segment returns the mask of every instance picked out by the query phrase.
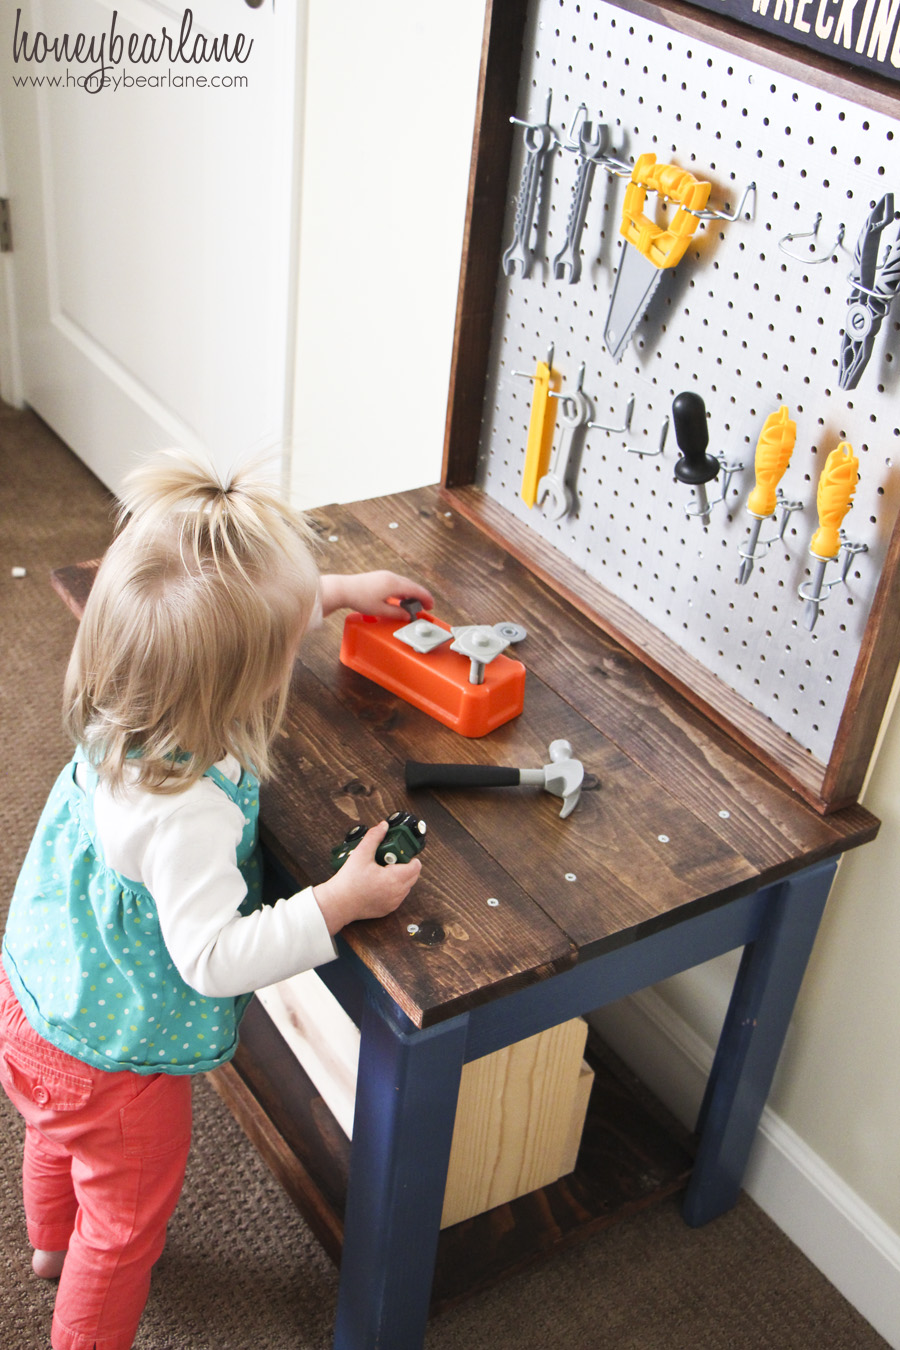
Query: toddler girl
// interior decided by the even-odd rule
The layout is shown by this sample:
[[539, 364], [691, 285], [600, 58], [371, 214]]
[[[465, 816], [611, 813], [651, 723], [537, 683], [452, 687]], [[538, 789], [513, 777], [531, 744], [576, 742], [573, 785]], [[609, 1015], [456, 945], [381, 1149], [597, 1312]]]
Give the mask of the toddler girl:
[[257, 845], [258, 782], [269, 770], [269, 747], [282, 715], [298, 643], [310, 623], [345, 605], [373, 614], [397, 613], [388, 596], [415, 596], [429, 609], [434, 601], [425, 589], [389, 571], [318, 578], [306, 523], [249, 471], [237, 472], [225, 486], [201, 463], [164, 451], [139, 468], [127, 483], [117, 535], [98, 572], [73, 649], [65, 684], [65, 722], [78, 748], [50, 794], [15, 889], [4, 939], [0, 991], [0, 1082], [25, 1119], [24, 1202], [35, 1273], [59, 1280], [51, 1337], [53, 1350], [129, 1350], [184, 1177], [191, 1131], [190, 1076], [226, 1062], [235, 1052], [239, 1020], [253, 990], [334, 958], [333, 935], [352, 920], [385, 915], [398, 907], [420, 874], [420, 861], [383, 868], [374, 859], [387, 822], [371, 828], [334, 877], [263, 907]]

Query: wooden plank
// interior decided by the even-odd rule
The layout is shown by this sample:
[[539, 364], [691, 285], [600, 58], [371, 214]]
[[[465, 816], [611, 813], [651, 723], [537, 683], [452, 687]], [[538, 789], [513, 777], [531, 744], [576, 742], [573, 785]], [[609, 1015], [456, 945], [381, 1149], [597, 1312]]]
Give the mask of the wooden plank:
[[573, 1100], [568, 1132], [564, 1143], [560, 1171], [561, 1176], [567, 1175], [576, 1169], [595, 1074], [587, 1062], [583, 1059]]
[[319, 1092], [347, 1137], [352, 1139], [360, 1038], [359, 1028], [314, 970], [308, 970], [256, 991], [256, 998]]
[[727, 16], [699, 10], [679, 0], [610, 0], [621, 8], [723, 49], [766, 68], [895, 118], [900, 117], [900, 95], [896, 85], [874, 71], [853, 67], [817, 52], [800, 50], [797, 46], [774, 35], [737, 24]]
[[[692, 1166], [690, 1138], [610, 1052], [592, 1034], [586, 1057], [595, 1075], [576, 1170], [552, 1184], [441, 1232], [431, 1311], [443, 1311], [481, 1288], [485, 1288], [684, 1188]], [[257, 1003], [251, 1005], [241, 1027], [241, 1046], [232, 1064], [210, 1075], [211, 1081], [335, 1263], [340, 1262], [350, 1145], [310, 1081]]]
[[[571, 1168], [564, 1166], [579, 1085], [587, 1024], [577, 1017], [463, 1066], [441, 1222], [442, 1229], [552, 1183]], [[577, 1127], [579, 1143], [587, 1108], [587, 1099]]]
[[432, 1311], [442, 1311], [473, 1293], [550, 1256], [683, 1189], [689, 1178], [692, 1160], [688, 1137], [610, 1053], [592, 1037], [586, 1055], [595, 1075], [578, 1163], [575, 1172], [544, 1188], [442, 1232], [432, 1298]]
[[[626, 756], [562, 696], [529, 674], [523, 714], [481, 741], [461, 737], [357, 673], [334, 667], [338, 636], [332, 624], [305, 639], [300, 658], [360, 722], [373, 727], [386, 750], [400, 760], [423, 757], [434, 762], [491, 762], [534, 768], [546, 762], [551, 740], [570, 739], [591, 775], [577, 809], [564, 822], [559, 819], [560, 801], [537, 788], [452, 790], [411, 794], [409, 806], [429, 822], [429, 839], [435, 836], [433, 816], [439, 802], [462, 825], [468, 836], [479, 839], [506, 874], [561, 927], [579, 949], [673, 921], [680, 906], [708, 897], [755, 887], [760, 873], [731, 842], [708, 826]], [[338, 533], [336, 562], [357, 566], [392, 560], [371, 536], [356, 534], [332, 514], [328, 519]], [[414, 918], [418, 897], [414, 892], [408, 903]], [[505, 906], [503, 890], [494, 895]]]
[[[426, 1026], [568, 966], [576, 955], [569, 940], [507, 872], [435, 802], [430, 808], [427, 862], [419, 883], [399, 911], [383, 919], [353, 924], [342, 932], [345, 939], [416, 1026]], [[288, 870], [299, 879], [330, 876], [329, 850], [356, 823], [374, 824], [404, 801], [403, 767], [354, 714], [331, 694], [303, 664], [297, 663], [287, 718], [275, 746], [275, 778], [265, 787], [260, 804], [267, 834]], [[503, 895], [503, 911], [486, 903], [494, 895]], [[406, 931], [412, 921], [419, 926], [416, 935]], [[336, 649], [331, 656], [332, 667], [338, 669]]]
[[[698, 712], [640, 659], [623, 649], [484, 533], [459, 515], [434, 488], [320, 512], [320, 527], [339, 538], [328, 558], [351, 567], [371, 566], [396, 553], [394, 565], [423, 576], [439, 592], [440, 616], [480, 621], [502, 617], [524, 622], [529, 636], [516, 652], [532, 673], [553, 688], [665, 790], [764, 873], [804, 856], [812, 861], [867, 841], [877, 830], [877, 821], [866, 812], [842, 811], [821, 819], [724, 730]], [[506, 728], [490, 737], [501, 744]], [[483, 584], [473, 588], [473, 577], [483, 578]]]
[[827, 800], [856, 795], [864, 780], [880, 729], [884, 709], [888, 704], [900, 654], [900, 625], [896, 620], [900, 595], [900, 516], [894, 525], [889, 546], [868, 620], [850, 688], [845, 703], [823, 789], [823, 795]]
[[471, 482], [475, 471], [485, 376], [488, 363], [501, 236], [506, 207], [507, 181], [514, 134], [509, 119], [516, 109], [523, 34], [527, 8], [526, 0], [487, 0], [465, 222], [446, 423], [442, 479], [450, 484]]
[[[468, 829], [502, 842], [501, 859], [580, 946], [604, 939], [620, 924], [652, 922], [661, 895], [671, 911], [700, 893], [741, 885], [744, 878], [775, 879], [802, 859], [811, 862], [872, 838], [878, 823], [863, 810], [820, 820], [630, 656], [609, 642], [478, 531], [442, 514], [433, 490], [318, 514], [321, 529], [340, 537], [322, 563], [339, 569], [427, 561], [427, 574], [439, 576], [455, 607], [470, 602], [472, 573], [489, 574], [492, 603], [509, 606], [506, 617], [528, 613], [528, 665], [546, 679], [564, 683], [566, 697], [577, 702], [610, 740], [581, 725], [566, 704], [564, 724], [531, 710], [540, 689], [529, 675], [527, 738], [522, 742], [523, 723], [493, 733], [489, 755], [504, 763], [542, 763], [546, 745], [556, 734], [567, 734], [595, 776], [607, 785], [597, 801], [587, 792], [563, 834], [550, 797], [530, 810], [532, 873], [521, 873], [523, 852], [507, 828], [510, 812], [501, 792], [444, 795], [443, 802]], [[360, 723], [387, 737], [397, 756], [455, 760], [477, 753], [472, 746], [359, 677], [335, 665], [336, 634], [316, 659]], [[353, 797], [368, 790], [348, 772], [344, 805], [356, 813]], [[686, 874], [692, 848], [705, 862], [704, 876]], [[645, 772], [643, 780], [613, 751], [613, 744]], [[301, 746], [295, 759], [285, 761], [286, 776], [304, 761]], [[666, 809], [673, 801], [690, 813], [681, 816]], [[629, 860], [628, 879], [620, 874], [622, 856]], [[346, 829], [347, 819], [337, 815], [334, 830]], [[433, 915], [416, 914], [448, 931]], [[668, 835], [669, 845], [658, 847], [658, 834]], [[636, 818], [636, 802], [643, 801], [643, 819]], [[602, 908], [585, 900], [602, 895]], [[397, 558], [386, 552], [390, 544], [400, 549]], [[350, 744], [354, 733], [349, 726], [343, 735]], [[409, 1006], [414, 1021], [423, 1009]], [[581, 884], [564, 881], [573, 872]], [[297, 872], [297, 855], [287, 862]], [[646, 896], [656, 896], [648, 913]], [[472, 617], [456, 608], [457, 619]]]
[[258, 1003], [252, 1002], [241, 1024], [241, 1040], [233, 1062], [209, 1077], [262, 1157], [301, 1212], [332, 1259], [338, 1262], [343, 1238], [343, 1217], [349, 1171], [350, 1145], [312, 1084]]
[[[447, 1227], [551, 1182], [575, 1168], [590, 1088], [580, 1072], [588, 1025], [577, 1017], [463, 1065], [441, 1225]], [[348, 1138], [352, 1138], [361, 1033], [314, 972], [307, 972], [256, 992], [257, 999]]]

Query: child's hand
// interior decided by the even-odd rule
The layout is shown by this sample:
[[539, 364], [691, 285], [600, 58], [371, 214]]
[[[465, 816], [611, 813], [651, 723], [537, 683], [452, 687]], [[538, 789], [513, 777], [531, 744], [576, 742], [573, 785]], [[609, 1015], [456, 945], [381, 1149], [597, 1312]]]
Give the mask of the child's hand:
[[382, 917], [398, 908], [418, 878], [422, 864], [418, 857], [405, 864], [381, 865], [375, 861], [375, 851], [389, 829], [387, 821], [383, 821], [367, 831], [340, 869], [332, 878], [315, 886], [313, 893], [326, 922], [331, 937], [353, 920]]
[[350, 575], [326, 574], [320, 580], [323, 615], [326, 617], [337, 609], [350, 608], [365, 614], [395, 618], [404, 611], [398, 611], [397, 604], [388, 603], [389, 597], [395, 600], [413, 598], [419, 600], [427, 611], [434, 606], [433, 596], [426, 588], [399, 574], [385, 570]]

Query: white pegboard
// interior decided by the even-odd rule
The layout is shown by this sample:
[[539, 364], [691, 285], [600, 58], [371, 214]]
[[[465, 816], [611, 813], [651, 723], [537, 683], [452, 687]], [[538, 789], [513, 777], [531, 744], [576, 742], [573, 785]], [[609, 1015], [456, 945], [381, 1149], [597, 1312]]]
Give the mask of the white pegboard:
[[[578, 158], [558, 148], [548, 156], [536, 218], [534, 263], [529, 278], [500, 276], [477, 481], [485, 492], [689, 653], [823, 763], [829, 758], [898, 507], [900, 324], [889, 314], [856, 392], [838, 388], [838, 363], [855, 241], [872, 207], [888, 190], [900, 195], [900, 158], [893, 120], [609, 5], [543, 0], [529, 20], [516, 116], [543, 122], [548, 89], [553, 92], [550, 122], [565, 141], [581, 106], [612, 129], [612, 153], [629, 163], [646, 151], [712, 182], [710, 208], [733, 211], [751, 180], [758, 185], [742, 219], [701, 223], [692, 247], [676, 270], [666, 273], [619, 366], [604, 349], [603, 333], [620, 247], [619, 227], [625, 182], [597, 168], [582, 240], [583, 270], [578, 284], [555, 281], [550, 264], [563, 243]], [[578, 498], [574, 512], [556, 524], [518, 497], [533, 393], [531, 383], [512, 372], [532, 372], [552, 342], [564, 389], [574, 387], [581, 362], [596, 422], [621, 427], [630, 394], [636, 398], [629, 435], [590, 430], [568, 476]], [[854, 559], [846, 584], [832, 591], [811, 634], [796, 589], [809, 575], [808, 543], [816, 526], [815, 491], [825, 458], [844, 439], [860, 459], [860, 481], [845, 533], [869, 549]], [[797, 444], [781, 488], [804, 508], [791, 516], [783, 541], [757, 562], [747, 585], [738, 586], [739, 549], [748, 540], [755, 445], [766, 416], [783, 403], [797, 422]], [[727, 502], [713, 509], [708, 530], [683, 512], [691, 491], [672, 476], [679, 453], [671, 426], [659, 458], [628, 452], [656, 450], [673, 398], [684, 389], [701, 393], [709, 413], [710, 451], [746, 467], [731, 480]], [[511, 166], [504, 248], [511, 239], [524, 148], [520, 129]], [[808, 232], [821, 212], [818, 237], [779, 247], [784, 235]], [[843, 224], [844, 245], [831, 248]], [[764, 521], [762, 538], [777, 532]]]

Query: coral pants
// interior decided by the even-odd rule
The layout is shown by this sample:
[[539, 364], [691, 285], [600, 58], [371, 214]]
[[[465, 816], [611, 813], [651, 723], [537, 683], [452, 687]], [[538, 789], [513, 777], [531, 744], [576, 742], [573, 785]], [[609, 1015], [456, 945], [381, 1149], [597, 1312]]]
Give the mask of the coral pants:
[[51, 1336], [52, 1350], [130, 1350], [149, 1291], [151, 1268], [163, 1250], [167, 1224], [182, 1188], [191, 1134], [191, 1078], [160, 1073], [149, 1076], [95, 1069], [53, 1047], [31, 1028], [0, 966], [0, 1083], [26, 1122], [23, 1194], [29, 1240], [36, 1249], [67, 1252], [57, 1294]]

